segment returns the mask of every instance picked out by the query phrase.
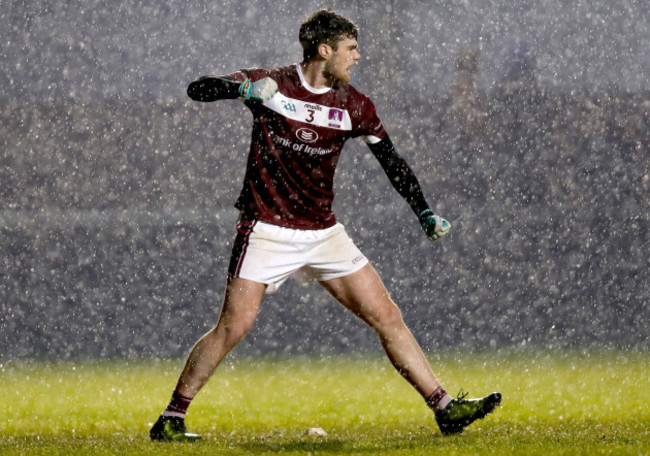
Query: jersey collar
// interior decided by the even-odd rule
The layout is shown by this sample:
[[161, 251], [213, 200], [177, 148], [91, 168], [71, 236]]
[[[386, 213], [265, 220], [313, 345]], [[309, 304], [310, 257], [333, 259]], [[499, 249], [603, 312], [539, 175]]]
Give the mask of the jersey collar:
[[328, 87], [327, 87], [319, 89], [314, 88], [310, 85], [307, 82], [304, 76], [299, 62], [296, 65], [297, 70], [301, 83], [305, 89], [306, 89], [310, 92], [318, 95], [326, 93], [332, 89]]

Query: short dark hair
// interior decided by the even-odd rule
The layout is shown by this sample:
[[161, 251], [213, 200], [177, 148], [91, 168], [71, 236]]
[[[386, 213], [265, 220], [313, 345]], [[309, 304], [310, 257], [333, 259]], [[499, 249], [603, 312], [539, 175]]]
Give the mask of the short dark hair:
[[299, 39], [303, 49], [303, 60], [307, 61], [318, 55], [318, 48], [320, 44], [327, 44], [336, 50], [338, 41], [347, 37], [357, 39], [359, 32], [359, 28], [355, 23], [330, 9], [322, 9], [313, 13], [302, 22], [299, 32]]

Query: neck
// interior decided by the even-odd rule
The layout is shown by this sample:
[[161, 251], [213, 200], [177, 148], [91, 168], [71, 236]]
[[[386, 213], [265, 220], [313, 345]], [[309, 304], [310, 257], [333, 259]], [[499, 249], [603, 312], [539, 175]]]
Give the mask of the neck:
[[316, 60], [310, 60], [306, 62], [304, 61], [300, 63], [301, 69], [306, 82], [312, 87], [316, 89], [329, 88], [333, 86], [335, 81], [330, 77], [327, 76], [324, 70], [325, 62]]

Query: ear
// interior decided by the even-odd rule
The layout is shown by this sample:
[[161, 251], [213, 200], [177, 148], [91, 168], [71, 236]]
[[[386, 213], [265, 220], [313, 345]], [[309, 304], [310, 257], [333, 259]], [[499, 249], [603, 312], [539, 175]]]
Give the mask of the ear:
[[333, 52], [333, 51], [332, 47], [327, 44], [323, 43], [318, 46], [318, 52], [319, 56], [326, 60], [330, 57]]

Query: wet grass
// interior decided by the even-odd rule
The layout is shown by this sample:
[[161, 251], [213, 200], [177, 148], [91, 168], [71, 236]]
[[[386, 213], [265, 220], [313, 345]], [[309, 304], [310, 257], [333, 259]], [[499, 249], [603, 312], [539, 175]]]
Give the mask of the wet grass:
[[[166, 404], [180, 368], [180, 361], [168, 362], [53, 363], [9, 362], [0, 367], [0, 396], [5, 404], [0, 426], [0, 454], [23, 455], [151, 455], [285, 454], [500, 455], [650, 454], [650, 353], [493, 353], [431, 357], [432, 363], [448, 389], [463, 387], [478, 396], [498, 389], [504, 396], [503, 406], [493, 415], [471, 426], [461, 436], [441, 437], [432, 416], [418, 395], [397, 375], [383, 358], [294, 358], [283, 360], [236, 360], [225, 363], [191, 406], [187, 421], [191, 430], [203, 434], [206, 440], [192, 444], [153, 443], [148, 440], [149, 425]], [[306, 429], [321, 426], [328, 436], [307, 436]]]

